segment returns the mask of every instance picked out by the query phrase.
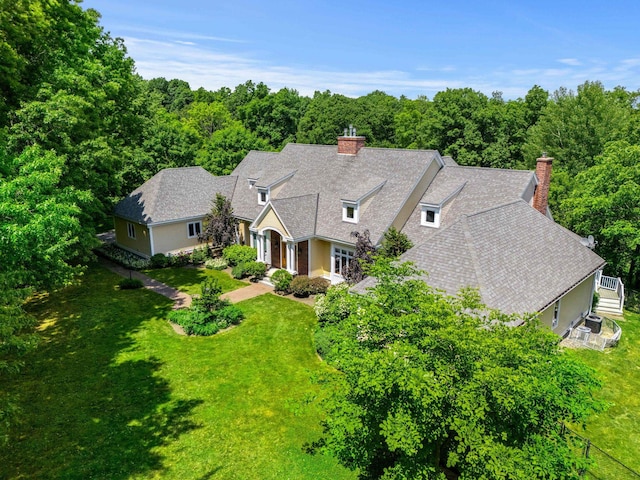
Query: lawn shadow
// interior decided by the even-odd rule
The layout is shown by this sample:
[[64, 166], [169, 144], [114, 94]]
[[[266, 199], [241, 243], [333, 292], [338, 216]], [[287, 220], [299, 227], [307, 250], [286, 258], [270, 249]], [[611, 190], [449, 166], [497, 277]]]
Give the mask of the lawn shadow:
[[169, 383], [159, 375], [162, 365], [158, 359], [137, 351], [134, 335], [153, 316], [163, 317], [171, 308], [171, 301], [147, 291], [118, 291], [114, 287], [119, 278], [103, 269], [94, 268], [85, 275], [82, 283], [33, 302], [28, 309], [40, 319], [56, 319], [41, 324], [41, 345], [26, 360], [26, 367], [5, 389], [10, 393], [17, 393], [20, 399], [21, 421], [14, 429], [8, 445], [0, 449], [0, 478], [55, 478], [76, 479], [97, 478], [120, 479], [164, 470], [163, 457], [157, 453], [157, 447], [168, 444], [181, 435], [200, 427], [191, 420], [192, 410], [203, 402], [198, 399], [180, 399], [173, 395]]

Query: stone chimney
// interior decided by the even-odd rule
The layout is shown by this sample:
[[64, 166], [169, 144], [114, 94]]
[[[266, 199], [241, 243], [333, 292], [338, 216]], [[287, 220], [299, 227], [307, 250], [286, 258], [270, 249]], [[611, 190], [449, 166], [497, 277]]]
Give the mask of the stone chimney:
[[553, 158], [547, 157], [544, 151], [542, 157], [537, 159], [536, 174], [538, 180], [538, 184], [535, 191], [533, 199], [533, 207], [544, 215], [547, 215], [548, 202], [548, 198], [552, 168], [552, 164]]
[[365, 136], [356, 136], [356, 130], [351, 124], [348, 129], [345, 128], [344, 132], [344, 136], [338, 136], [338, 154], [356, 155], [359, 151], [365, 144]]

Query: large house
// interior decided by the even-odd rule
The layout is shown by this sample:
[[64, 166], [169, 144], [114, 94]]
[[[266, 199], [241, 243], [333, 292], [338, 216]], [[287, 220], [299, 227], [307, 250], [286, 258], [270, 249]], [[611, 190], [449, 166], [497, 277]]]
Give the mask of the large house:
[[299, 274], [327, 278], [333, 283], [341, 281], [344, 269], [353, 258], [355, 240], [351, 232], [369, 230], [372, 241], [377, 245], [391, 226], [407, 234], [415, 246], [402, 257], [428, 272], [428, 283], [453, 295], [463, 286], [477, 287], [485, 304], [509, 313], [539, 312], [541, 320], [561, 336], [590, 313], [597, 275], [606, 263], [574, 234], [554, 222], [546, 205], [553, 159], [539, 158], [536, 172], [458, 166], [451, 157], [442, 157], [437, 151], [367, 148], [362, 136], [347, 135], [339, 137], [337, 146], [288, 144], [280, 153], [251, 151], [229, 176], [215, 177], [199, 167], [164, 169], [120, 202], [115, 209], [116, 242], [122, 247], [147, 257], [196, 247], [205, 214], [209, 212], [217, 192], [231, 199], [234, 214], [239, 221], [239, 241], [257, 247], [257, 260]]

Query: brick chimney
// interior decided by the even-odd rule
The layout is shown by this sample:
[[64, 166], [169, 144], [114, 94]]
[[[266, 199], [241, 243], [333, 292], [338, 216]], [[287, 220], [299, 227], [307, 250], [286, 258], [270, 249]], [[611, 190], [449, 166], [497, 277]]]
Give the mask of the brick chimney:
[[535, 191], [533, 199], [533, 207], [544, 215], [547, 215], [548, 202], [548, 198], [552, 168], [552, 164], [553, 158], [547, 157], [545, 152], [541, 157], [537, 159], [536, 174], [538, 180], [538, 184]]
[[356, 155], [359, 151], [365, 144], [365, 136], [356, 136], [356, 130], [351, 124], [348, 129], [345, 128], [344, 132], [344, 136], [338, 136], [338, 154]]

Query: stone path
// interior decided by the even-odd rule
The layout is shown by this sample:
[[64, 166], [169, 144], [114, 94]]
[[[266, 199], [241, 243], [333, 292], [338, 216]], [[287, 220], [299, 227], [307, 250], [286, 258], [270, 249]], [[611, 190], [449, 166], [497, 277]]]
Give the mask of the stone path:
[[192, 301], [191, 296], [187, 294], [149, 277], [139, 272], [123, 267], [103, 258], [98, 258], [101, 265], [119, 275], [126, 278], [130, 276], [141, 281], [146, 288], [170, 299], [174, 301], [174, 309], [186, 308], [190, 306]]
[[[126, 278], [130, 276], [141, 281], [146, 288], [164, 296], [174, 301], [174, 309], [186, 308], [191, 305], [192, 299], [190, 295], [182, 292], [137, 271], [128, 269], [106, 259], [101, 257], [99, 259], [101, 265], [119, 275]], [[235, 303], [265, 294], [274, 292], [273, 286], [259, 282], [257, 283], [252, 283], [245, 287], [222, 294], [221, 297]], [[314, 298], [297, 298], [289, 294], [286, 298], [313, 306], [314, 302]]]

